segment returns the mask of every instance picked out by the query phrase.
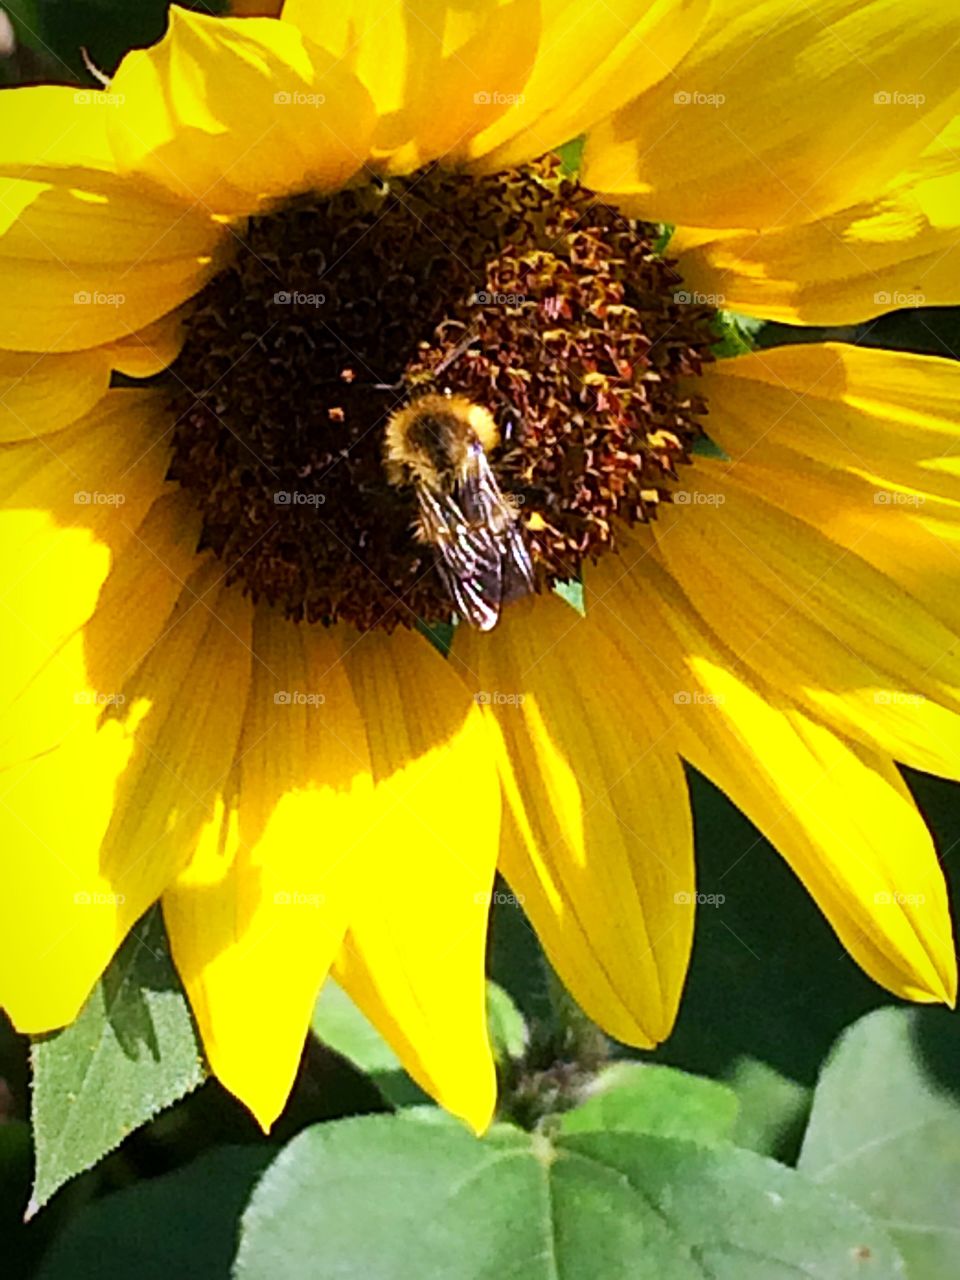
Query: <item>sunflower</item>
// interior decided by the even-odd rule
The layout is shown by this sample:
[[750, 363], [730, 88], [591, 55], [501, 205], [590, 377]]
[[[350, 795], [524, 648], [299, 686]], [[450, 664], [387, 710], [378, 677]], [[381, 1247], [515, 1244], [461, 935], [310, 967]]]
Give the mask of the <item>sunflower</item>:
[[[862, 968], [900, 996], [952, 1002], [957, 977], [944, 884], [932, 841], [894, 762], [956, 778], [960, 759], [956, 449], [960, 372], [944, 360], [818, 344], [714, 361], [718, 306], [816, 323], [877, 315], [903, 291], [956, 300], [958, 91], [945, 50], [958, 41], [960, 18], [933, 4], [724, 0], [627, 0], [598, 7], [524, 0], [472, 5], [287, 2], [282, 17], [213, 19], [175, 9], [158, 45], [128, 54], [103, 91], [44, 86], [2, 93], [0, 429], [3, 437], [4, 893], [0, 899], [0, 999], [21, 1031], [44, 1032], [71, 1021], [121, 940], [157, 899], [213, 1072], [269, 1127], [287, 1099], [318, 988], [332, 971], [427, 1091], [479, 1130], [491, 1117], [496, 1085], [485, 1020], [484, 946], [495, 872], [505, 875], [571, 993], [609, 1034], [648, 1047], [670, 1032], [689, 956], [696, 894], [685, 760], [714, 780], [783, 853]], [[414, 537], [415, 489], [386, 475], [384, 429], [428, 385], [485, 407], [497, 426], [488, 461], [537, 587], [505, 599], [493, 629], [457, 626], [432, 547]], [[550, 149], [587, 133], [579, 179]], [[674, 261], [663, 256], [660, 223], [676, 224]]]

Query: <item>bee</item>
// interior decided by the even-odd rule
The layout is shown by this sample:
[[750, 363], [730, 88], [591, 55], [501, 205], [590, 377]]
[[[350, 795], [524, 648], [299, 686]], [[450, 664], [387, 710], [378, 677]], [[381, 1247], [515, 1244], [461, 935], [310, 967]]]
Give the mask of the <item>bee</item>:
[[535, 591], [535, 574], [514, 506], [502, 495], [486, 454], [498, 443], [498, 430], [491, 413], [464, 396], [449, 394], [422, 393], [393, 413], [386, 427], [384, 452], [388, 480], [393, 486], [412, 486], [418, 503], [417, 538], [435, 550], [437, 571], [459, 615], [485, 632], [497, 625], [503, 605]]

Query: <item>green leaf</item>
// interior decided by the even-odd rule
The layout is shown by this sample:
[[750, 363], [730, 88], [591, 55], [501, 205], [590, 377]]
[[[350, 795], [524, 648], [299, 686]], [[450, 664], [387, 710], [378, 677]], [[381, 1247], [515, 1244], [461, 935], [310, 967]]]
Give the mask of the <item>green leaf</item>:
[[738, 1105], [735, 1094], [722, 1084], [667, 1067], [653, 1065], [639, 1066], [628, 1063], [619, 1063], [602, 1070], [593, 1087], [593, 1095], [586, 1102], [566, 1113], [558, 1121], [563, 1134], [602, 1130], [633, 1131], [666, 1137], [691, 1139], [705, 1145], [712, 1145], [730, 1139], [737, 1119]]
[[508, 993], [494, 982], [487, 981], [487, 1018], [490, 1037], [496, 1059], [500, 1061], [511, 1058], [516, 1059], [522, 1057], [528, 1042], [527, 1028], [523, 1016]]
[[37, 1210], [66, 1180], [91, 1167], [135, 1129], [201, 1083], [204, 1071], [190, 1012], [169, 958], [159, 914], [153, 910], [134, 927], [74, 1023], [63, 1031], [35, 1041], [32, 1052], [33, 1075], [32, 1112], [37, 1164], [31, 1211]]
[[735, 1144], [793, 1164], [809, 1113], [812, 1090], [795, 1082], [760, 1060], [745, 1055], [738, 1060], [724, 1081], [738, 1098], [739, 1113], [732, 1137]]
[[483, 1142], [455, 1124], [425, 1124], [398, 1116], [374, 1116], [316, 1126], [300, 1134], [278, 1157], [256, 1188], [242, 1222], [235, 1280], [297, 1280], [308, 1275], [362, 1277], [366, 1280], [555, 1280], [559, 1277], [625, 1277], [640, 1280], [863, 1280], [867, 1257], [871, 1280], [900, 1280], [902, 1262], [879, 1228], [861, 1211], [811, 1185], [793, 1171], [733, 1146], [703, 1148], [680, 1140], [623, 1132], [569, 1134], [552, 1143], [546, 1136], [498, 1125]]
[[557, 148], [557, 154], [559, 155], [564, 173], [575, 176], [579, 173], [586, 139], [585, 135], [580, 135]]
[[836, 1190], [888, 1221], [890, 1234], [902, 1252], [913, 1280], [954, 1280], [958, 1272], [958, 1207], [960, 1203], [960, 1020], [947, 1010], [883, 1009], [860, 1020], [842, 1036], [825, 1067], [815, 1093], [811, 1117], [799, 1161], [800, 1168], [825, 1187]]
[[255, 1183], [275, 1151], [265, 1143], [254, 1146], [221, 1148], [170, 1174], [138, 1183], [91, 1203], [69, 1220], [47, 1255], [36, 1280], [178, 1280], [228, 1280], [235, 1250], [238, 1222]]
[[321, 1041], [369, 1076], [383, 1097], [395, 1106], [415, 1105], [430, 1101], [409, 1076], [391, 1047], [346, 993], [332, 979], [328, 979], [321, 991], [314, 1009], [311, 1029]]
[[757, 347], [759, 335], [766, 322], [731, 311], [720, 310], [716, 313], [714, 324], [719, 340], [711, 347], [716, 358], [727, 358], [750, 353]]

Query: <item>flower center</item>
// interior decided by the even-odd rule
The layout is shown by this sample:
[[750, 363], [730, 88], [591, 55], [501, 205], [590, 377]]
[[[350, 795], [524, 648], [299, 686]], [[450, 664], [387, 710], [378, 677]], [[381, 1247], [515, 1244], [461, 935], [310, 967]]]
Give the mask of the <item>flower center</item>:
[[327, 197], [301, 196], [273, 214], [252, 218], [234, 261], [194, 299], [176, 374], [174, 446], [169, 476], [193, 494], [203, 516], [201, 545], [223, 558], [230, 579], [298, 621], [351, 623], [361, 629], [448, 620], [454, 608], [436, 543], [424, 537], [415, 475], [390, 461], [387, 437], [421, 403], [434, 406], [431, 422], [443, 427], [443, 405], [477, 407], [475, 421], [494, 483], [512, 510], [532, 581], [539, 590], [579, 576], [582, 565], [615, 543], [614, 517], [633, 523], [650, 519], [688, 456], [706, 406], [688, 388], [716, 339], [712, 310], [677, 298], [681, 277], [655, 251], [657, 228], [626, 219], [562, 172], [558, 159], [550, 157], [529, 167], [478, 179], [430, 168], [402, 181], [372, 182]]

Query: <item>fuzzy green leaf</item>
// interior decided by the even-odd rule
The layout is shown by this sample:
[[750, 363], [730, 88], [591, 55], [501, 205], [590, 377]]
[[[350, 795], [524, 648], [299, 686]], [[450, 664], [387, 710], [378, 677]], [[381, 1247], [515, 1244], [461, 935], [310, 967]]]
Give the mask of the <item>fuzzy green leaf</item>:
[[367, 1280], [555, 1280], [559, 1277], [628, 1277], [638, 1280], [863, 1280], [867, 1258], [871, 1280], [903, 1280], [902, 1262], [880, 1228], [861, 1210], [827, 1194], [784, 1166], [731, 1145], [707, 1148], [685, 1141], [627, 1132], [576, 1133], [554, 1139], [499, 1125], [482, 1142], [454, 1123], [424, 1123], [402, 1116], [373, 1116], [320, 1125], [301, 1133], [279, 1156], [258, 1185], [243, 1219], [234, 1280], [298, 1280], [305, 1275], [362, 1276]]
[[169, 958], [158, 913], [152, 912], [134, 927], [74, 1023], [62, 1031], [36, 1040], [32, 1050], [33, 1081], [32, 1116], [36, 1150], [36, 1174], [30, 1211], [38, 1209], [68, 1180], [96, 1163], [134, 1130], [201, 1083], [204, 1070], [189, 1009]]

